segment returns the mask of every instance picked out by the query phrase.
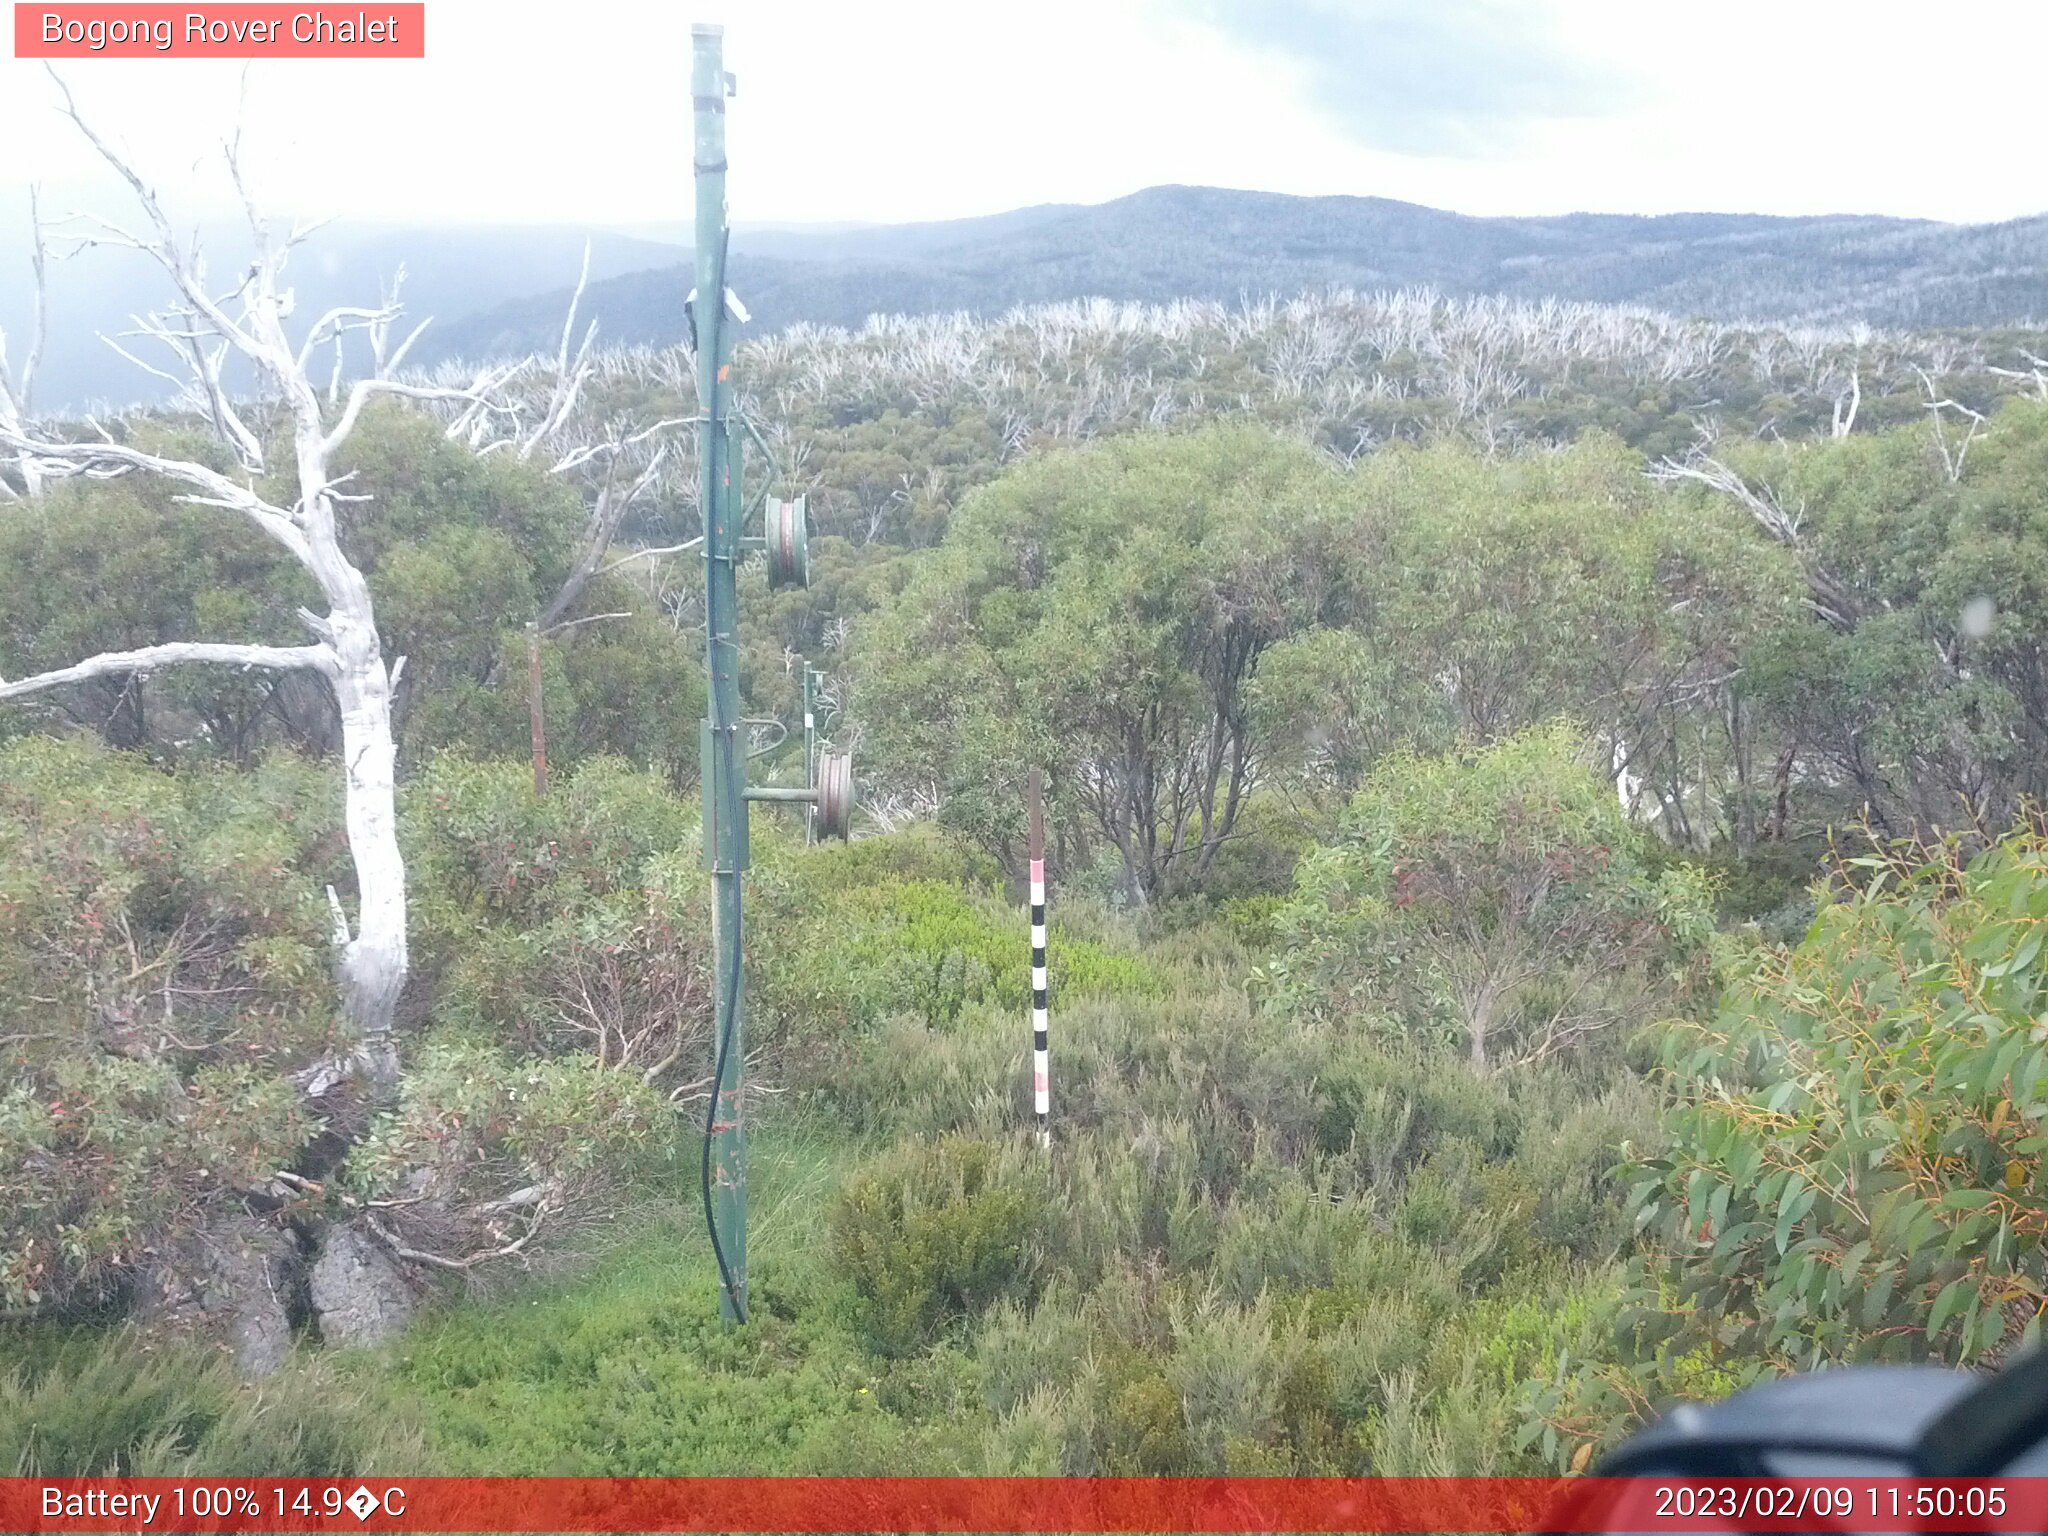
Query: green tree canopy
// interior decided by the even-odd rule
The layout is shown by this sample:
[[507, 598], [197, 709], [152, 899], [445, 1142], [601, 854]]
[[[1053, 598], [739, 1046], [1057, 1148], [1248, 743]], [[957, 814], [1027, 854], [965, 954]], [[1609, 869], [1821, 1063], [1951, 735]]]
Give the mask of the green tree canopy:
[[1052, 768], [1060, 816], [1079, 853], [1097, 836], [1117, 852], [1133, 899], [1155, 900], [1209, 864], [1237, 821], [1262, 751], [1245, 692], [1268, 646], [1318, 616], [1328, 592], [1318, 545], [1338, 507], [1338, 472], [1309, 446], [1241, 426], [1184, 435], [1145, 434], [1032, 457], [968, 500], [939, 548], [859, 634], [859, 710], [884, 777], [936, 789], [947, 821], [1011, 851], [1022, 826], [1022, 772], [1034, 761]]
[[[1867, 805], [1880, 827], [1896, 833], [1976, 824], [1994, 829], [2009, 825], [2022, 799], [2048, 794], [2048, 500], [2048, 402], [2014, 399], [1997, 411], [1963, 457], [1960, 432], [1951, 424], [1947, 456], [1927, 420], [1838, 439], [1730, 447], [1726, 464], [1797, 527], [1792, 553], [1829, 617], [1784, 626], [1747, 657], [1745, 687], [1767, 730], [1794, 754], [1810, 786], [1834, 792], [1833, 815]], [[1682, 498], [1702, 516], [1745, 520], [1747, 514], [1702, 490]]]
[[1543, 1057], [1638, 1012], [1643, 988], [1625, 984], [1656, 972], [1701, 942], [1712, 920], [1698, 877], [1677, 869], [1655, 876], [1644, 860], [1643, 834], [1625, 819], [1613, 788], [1587, 766], [1585, 748], [1573, 728], [1561, 723], [1526, 731], [1489, 746], [1429, 758], [1403, 749], [1384, 758], [1351, 803], [1336, 841], [1302, 861], [1294, 899], [1278, 917], [1283, 949], [1267, 971], [1279, 1005], [1331, 1021], [1354, 1021], [1461, 1046], [1474, 1067], [1482, 1070], [1503, 1054]]
[[1637, 1200], [1654, 1237], [1639, 1324], [1646, 1344], [1672, 1339], [1791, 1370], [1847, 1361], [1981, 1358], [2038, 1329], [2048, 1298], [2040, 1267], [2048, 1222], [2048, 1051], [2040, 1018], [2048, 960], [2048, 829], [2035, 822], [1968, 860], [1954, 845], [1886, 847], [1847, 862], [1861, 889], [1822, 910], [1808, 938], [1731, 988], [1712, 1021], [1674, 1026], [1666, 1056], [1675, 1095], [1669, 1153], [1641, 1163]]
[[[368, 411], [347, 449], [348, 503], [342, 535], [371, 582], [386, 650], [407, 659], [398, 710], [401, 748], [413, 761], [444, 746], [511, 753], [527, 748], [525, 628], [563, 581], [585, 514], [572, 488], [512, 455], [475, 456], [421, 412], [388, 405]], [[0, 677], [54, 669], [93, 654], [203, 635], [280, 645], [305, 640], [295, 611], [312, 596], [304, 574], [257, 534], [217, 509], [179, 503], [168, 485], [127, 478], [63, 483], [0, 519]], [[579, 628], [549, 642], [544, 670], [550, 737], [559, 758], [611, 752], [665, 765], [676, 775], [693, 770], [702, 663], [694, 644], [621, 576], [592, 582], [580, 610], [629, 615]], [[338, 729], [326, 691], [302, 676], [182, 668], [159, 676], [95, 679], [18, 708], [43, 711], [45, 721], [95, 729], [114, 746], [215, 753], [245, 764], [275, 741], [322, 753], [334, 747]], [[139, 435], [171, 452], [205, 459], [221, 450], [171, 423], [142, 422]]]

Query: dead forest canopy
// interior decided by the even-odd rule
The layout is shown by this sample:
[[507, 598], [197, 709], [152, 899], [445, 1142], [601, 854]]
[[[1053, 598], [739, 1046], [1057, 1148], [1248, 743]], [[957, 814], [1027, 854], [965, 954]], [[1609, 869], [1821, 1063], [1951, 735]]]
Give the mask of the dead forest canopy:
[[[706, 895], [695, 839], [703, 621], [686, 355], [574, 345], [495, 378], [484, 414], [472, 369], [405, 376], [441, 400], [369, 400], [333, 459], [335, 540], [367, 581], [386, 665], [410, 951], [389, 1085], [333, 1086], [357, 1008], [334, 958], [357, 914], [339, 695], [318, 670], [196, 665], [101, 671], [0, 703], [0, 1306], [14, 1367], [0, 1382], [0, 1459], [31, 1471], [341, 1471], [372, 1463], [483, 1471], [1482, 1472], [1571, 1467], [1663, 1406], [1831, 1360], [1995, 1360], [2038, 1331], [2048, 1052], [2037, 1040], [2048, 894], [2048, 335], [1734, 326], [1590, 304], [1338, 292], [1245, 305], [1087, 303], [788, 330], [746, 342], [734, 367], [764, 445], [749, 480], [810, 506], [813, 581], [797, 592], [742, 575], [744, 683], [765, 779], [801, 774], [797, 657], [829, 673], [828, 733], [854, 751], [864, 808], [850, 847], [814, 849], [758, 812], [749, 976], [763, 1203], [756, 1322], [723, 1334], [691, 1197], [708, 1046]], [[302, 647], [321, 579], [276, 539], [162, 474], [48, 475], [87, 424], [43, 422], [44, 455], [0, 463], [0, 680], [197, 639]], [[1056, 1155], [1027, 1138], [1022, 775], [1036, 762], [1051, 781]], [[202, 413], [161, 410], [101, 424], [134, 452], [245, 478], [265, 506], [294, 504], [292, 456], [226, 448]], [[258, 393], [236, 416], [262, 442], [290, 438], [287, 402]], [[231, 1372], [262, 1374], [258, 1415]]]

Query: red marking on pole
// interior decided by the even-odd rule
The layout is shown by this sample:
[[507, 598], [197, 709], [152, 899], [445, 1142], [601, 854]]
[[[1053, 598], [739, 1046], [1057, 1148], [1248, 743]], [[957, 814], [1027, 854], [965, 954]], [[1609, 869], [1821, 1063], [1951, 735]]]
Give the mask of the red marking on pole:
[[1050, 1148], [1049, 1106], [1049, 1007], [1041, 1006], [1049, 1001], [1045, 975], [1039, 969], [1041, 935], [1038, 924], [1046, 914], [1043, 769], [1035, 765], [1028, 770], [1028, 853], [1030, 886], [1027, 895], [1031, 920], [1031, 962], [1033, 1045], [1033, 1111], [1042, 1144]]

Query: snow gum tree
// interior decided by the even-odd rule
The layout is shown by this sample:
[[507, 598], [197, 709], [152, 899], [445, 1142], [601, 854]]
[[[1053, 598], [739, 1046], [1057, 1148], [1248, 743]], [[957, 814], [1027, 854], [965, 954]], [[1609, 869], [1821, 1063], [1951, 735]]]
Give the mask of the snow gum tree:
[[[335, 463], [371, 400], [382, 395], [462, 402], [450, 435], [467, 433], [507, 377], [502, 370], [460, 386], [410, 383], [396, 375], [421, 326], [391, 346], [400, 309], [394, 295], [374, 307], [339, 307], [315, 318], [295, 345], [286, 332], [294, 297], [284, 282], [288, 255], [309, 231], [298, 226], [280, 240], [250, 202], [232, 145], [226, 161], [248, 213], [255, 258], [226, 284], [210, 278], [198, 244], [183, 239], [144, 178], [80, 117], [67, 89], [63, 101], [72, 121], [130, 188], [143, 217], [136, 231], [93, 220], [79, 239], [139, 249], [160, 267], [172, 290], [166, 308], [139, 320], [137, 335], [168, 349], [174, 369], [141, 365], [179, 389], [175, 405], [204, 421], [227, 452], [212, 462], [148, 451], [99, 426], [82, 433], [46, 429], [12, 411], [0, 415], [0, 459], [23, 490], [65, 477], [159, 476], [178, 485], [180, 499], [238, 516], [286, 553], [311, 577], [325, 611], [299, 610], [310, 640], [298, 646], [190, 639], [98, 654], [36, 675], [0, 680], [0, 701], [98, 677], [138, 674], [189, 663], [312, 673], [331, 689], [338, 712], [345, 791], [345, 823], [357, 894], [353, 925], [338, 896], [331, 898], [343, 1018], [353, 1039], [309, 1074], [303, 1085], [314, 1095], [359, 1072], [381, 1097], [393, 1091], [400, 1071], [392, 1019], [408, 970], [406, 876], [396, 831], [392, 694], [405, 659], [385, 656], [369, 585], [337, 535], [337, 510], [350, 498]], [[368, 344], [370, 369], [343, 389], [340, 350], [351, 335]], [[331, 346], [337, 362], [325, 391], [313, 383], [314, 357]], [[230, 367], [254, 377], [257, 404], [230, 395]]]

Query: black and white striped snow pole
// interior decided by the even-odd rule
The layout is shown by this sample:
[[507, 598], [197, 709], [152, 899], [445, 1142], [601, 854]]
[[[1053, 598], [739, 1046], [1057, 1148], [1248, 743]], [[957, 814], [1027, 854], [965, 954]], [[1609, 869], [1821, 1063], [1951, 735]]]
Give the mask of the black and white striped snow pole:
[[1031, 990], [1032, 994], [1034, 1110], [1041, 1144], [1049, 1146], [1049, 1019], [1042, 771], [1034, 766], [1029, 774], [1029, 891], [1031, 934]]

